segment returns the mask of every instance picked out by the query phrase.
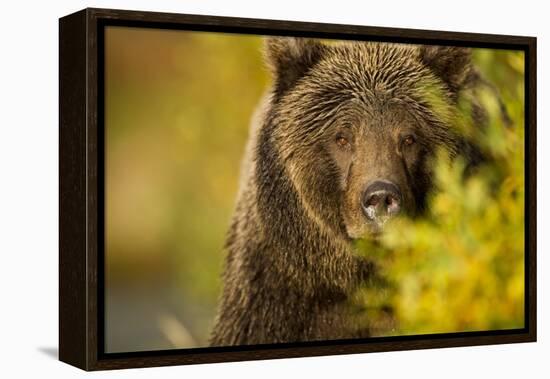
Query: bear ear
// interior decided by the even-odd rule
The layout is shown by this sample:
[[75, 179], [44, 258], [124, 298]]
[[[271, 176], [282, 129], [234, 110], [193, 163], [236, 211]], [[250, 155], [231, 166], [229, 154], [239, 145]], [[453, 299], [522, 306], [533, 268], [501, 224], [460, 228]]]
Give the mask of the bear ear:
[[267, 64], [271, 70], [275, 80], [276, 85], [276, 89], [279, 94], [291, 88], [298, 79], [305, 75], [308, 70], [320, 60], [328, 49], [328, 47], [320, 42], [311, 39], [290, 37], [270, 37], [265, 40], [264, 53]]
[[431, 69], [434, 74], [444, 81], [453, 93], [457, 93], [473, 76], [474, 72], [471, 60], [471, 51], [469, 48], [437, 46], [422, 46], [420, 52], [420, 57], [422, 62]]

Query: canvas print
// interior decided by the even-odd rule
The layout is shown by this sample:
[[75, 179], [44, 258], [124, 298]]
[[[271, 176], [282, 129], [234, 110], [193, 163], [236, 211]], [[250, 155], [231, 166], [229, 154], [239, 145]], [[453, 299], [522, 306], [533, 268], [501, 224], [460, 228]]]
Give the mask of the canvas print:
[[104, 348], [107, 353], [312, 342], [518, 329], [525, 327], [525, 98], [524, 51], [486, 48], [270, 36], [106, 26], [104, 44], [105, 227]]

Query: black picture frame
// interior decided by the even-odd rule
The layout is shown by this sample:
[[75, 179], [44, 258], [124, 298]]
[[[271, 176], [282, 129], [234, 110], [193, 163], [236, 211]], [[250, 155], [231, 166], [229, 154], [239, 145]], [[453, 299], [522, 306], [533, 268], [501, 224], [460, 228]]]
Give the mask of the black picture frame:
[[[526, 37], [420, 30], [281, 21], [88, 8], [59, 19], [59, 174], [59, 360], [86, 370], [97, 370], [311, 356], [526, 342], [536, 342], [536, 82], [536, 37]], [[104, 230], [103, 211], [104, 159], [103, 126], [104, 28], [109, 25], [184, 30], [250, 34], [299, 36], [493, 48], [525, 51], [525, 126], [526, 219], [525, 227], [525, 328], [509, 330], [370, 338], [366, 340], [326, 341], [271, 345], [197, 348], [144, 352], [104, 353]]]

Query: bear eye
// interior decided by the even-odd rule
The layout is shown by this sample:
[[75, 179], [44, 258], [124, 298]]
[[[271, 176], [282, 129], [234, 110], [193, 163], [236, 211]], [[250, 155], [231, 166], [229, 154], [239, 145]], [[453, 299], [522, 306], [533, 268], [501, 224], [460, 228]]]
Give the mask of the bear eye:
[[349, 142], [345, 137], [341, 136], [337, 136], [335, 141], [338, 146], [344, 148], [348, 147], [349, 146]]
[[403, 141], [404, 145], [409, 146], [415, 143], [415, 137], [412, 135], [408, 135], [404, 137]]

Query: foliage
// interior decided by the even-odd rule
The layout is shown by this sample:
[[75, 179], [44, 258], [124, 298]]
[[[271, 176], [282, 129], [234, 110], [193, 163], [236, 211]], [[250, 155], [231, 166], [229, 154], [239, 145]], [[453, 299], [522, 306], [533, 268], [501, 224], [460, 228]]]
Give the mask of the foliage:
[[[488, 90], [478, 93], [490, 116], [489, 127], [482, 129], [468, 128], [467, 135], [480, 146], [488, 158], [486, 162], [471, 172], [465, 172], [465, 162], [462, 158], [451, 159], [442, 151], [433, 162], [436, 190], [429, 196], [427, 212], [418, 218], [399, 218], [388, 224], [383, 235], [376, 241], [363, 240], [358, 245], [358, 249], [378, 264], [386, 281], [361, 290], [356, 298], [373, 326], [375, 334], [417, 334], [519, 328], [524, 326], [524, 192], [523, 53], [477, 50], [474, 56], [483, 73], [492, 79], [501, 94], [513, 122], [508, 126], [501, 116], [501, 111], [492, 91]], [[469, 118], [459, 117], [463, 122]]]

